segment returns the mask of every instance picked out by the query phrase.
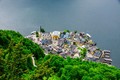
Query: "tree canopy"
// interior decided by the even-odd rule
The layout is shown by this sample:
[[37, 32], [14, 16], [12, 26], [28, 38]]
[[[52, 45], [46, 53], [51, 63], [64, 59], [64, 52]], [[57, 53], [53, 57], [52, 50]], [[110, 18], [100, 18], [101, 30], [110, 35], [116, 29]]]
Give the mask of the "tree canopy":
[[113, 66], [109, 66], [105, 64], [93, 62], [83, 61], [78, 58], [72, 59], [69, 57], [68, 57], [65, 59], [60, 56], [56, 55], [48, 55], [43, 58], [45, 59], [43, 59], [41, 64], [39, 64], [39, 65], [35, 70], [34, 74], [29, 74], [31, 75], [30, 79], [33, 80], [33, 79], [38, 80], [36, 79], [52, 80], [120, 80], [120, 69], [117, 69], [117, 68]]
[[40, 25], [40, 32], [44, 33], [45, 32], [44, 27], [43, 29]]
[[[120, 80], [120, 69], [116, 68], [116, 67], [101, 63], [85, 61], [83, 61], [79, 58], [69, 58], [71, 57], [64, 58], [58, 55], [53, 54], [45, 55], [43, 49], [38, 45], [30, 40], [25, 38], [19, 33], [14, 31], [8, 30], [0, 30], [0, 80]], [[31, 56], [34, 56], [37, 67], [35, 67], [33, 66]], [[82, 49], [82, 53], [83, 57], [86, 52], [86, 50]]]
[[33, 54], [36, 60], [37, 61], [44, 57], [44, 55], [43, 50], [39, 47], [40, 46], [34, 43], [30, 40], [25, 38], [19, 33], [14, 31], [8, 30], [0, 30], [0, 79], [4, 80], [8, 80], [8, 79], [12, 80], [16, 80], [20, 79], [22, 75], [32, 69], [33, 69], [33, 65], [30, 63], [32, 63], [31, 60], [29, 60]]

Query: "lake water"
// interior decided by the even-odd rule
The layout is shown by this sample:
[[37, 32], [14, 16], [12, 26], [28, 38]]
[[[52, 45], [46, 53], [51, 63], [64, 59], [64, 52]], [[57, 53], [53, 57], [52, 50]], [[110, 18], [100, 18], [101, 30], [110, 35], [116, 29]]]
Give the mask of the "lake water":
[[102, 49], [106, 49], [111, 50], [111, 56], [113, 60], [113, 62], [112, 64], [118, 67], [120, 67], [120, 0], [0, 0], [0, 29], [10, 29], [18, 31], [24, 35], [24, 36], [29, 34], [31, 31], [38, 30], [39, 28], [39, 26], [41, 26], [47, 31], [61, 30], [68, 29], [72, 31], [76, 30], [79, 31], [86, 32], [90, 34], [95, 42], [97, 42], [98, 47], [99, 47]]

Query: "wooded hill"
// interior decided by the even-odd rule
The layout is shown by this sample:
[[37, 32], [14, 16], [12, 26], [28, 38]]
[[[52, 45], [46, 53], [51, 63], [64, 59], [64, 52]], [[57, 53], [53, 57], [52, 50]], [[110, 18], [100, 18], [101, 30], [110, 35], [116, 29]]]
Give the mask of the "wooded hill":
[[[30, 40], [25, 38], [19, 33], [14, 31], [8, 30], [0, 30], [0, 80], [120, 80], [120, 69], [117, 68], [113, 66], [109, 66], [105, 64], [93, 62], [83, 61], [80, 58], [72, 59], [69, 57], [68, 57], [65, 59], [60, 56], [56, 55], [51, 55], [53, 54], [48, 55], [44, 55], [44, 52], [42, 48], [40, 48], [40, 46], [34, 43]], [[31, 56], [34, 56], [35, 58], [35, 64], [38, 66], [36, 67], [33, 66]]]

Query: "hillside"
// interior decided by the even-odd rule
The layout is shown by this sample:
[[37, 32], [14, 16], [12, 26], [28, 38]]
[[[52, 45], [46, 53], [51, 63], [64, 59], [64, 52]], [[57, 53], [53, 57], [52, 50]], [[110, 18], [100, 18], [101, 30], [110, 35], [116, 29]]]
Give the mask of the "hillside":
[[[14, 31], [8, 30], [0, 30], [0, 80], [120, 80], [120, 69], [117, 68], [113, 66], [109, 66], [105, 64], [94, 62], [83, 61], [79, 58], [71, 59], [73, 58], [67, 57], [65, 60], [63, 57], [56, 55], [54, 55], [50, 54], [45, 56], [43, 51], [41, 47], [40, 49], [40, 46], [25, 38], [19, 33]], [[34, 67], [31, 56], [34, 56], [35, 62], [35, 63], [37, 66], [38, 67]]]
[[0, 30], [0, 80], [2, 79], [3, 80], [9, 80], [7, 79], [14, 80], [19, 80], [17, 79], [21, 78], [22, 74], [27, 73], [25, 72], [30, 72], [28, 71], [33, 69], [33, 68], [31, 56], [34, 56], [36, 60], [37, 61], [44, 57], [44, 54], [42, 49], [36, 44], [29, 40], [25, 38], [19, 33], [14, 31], [6, 30]]

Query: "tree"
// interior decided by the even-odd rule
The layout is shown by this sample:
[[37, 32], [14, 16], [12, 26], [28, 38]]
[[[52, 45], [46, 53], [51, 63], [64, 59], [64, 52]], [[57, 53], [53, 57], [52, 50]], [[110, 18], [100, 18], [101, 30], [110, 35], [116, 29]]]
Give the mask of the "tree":
[[49, 66], [45, 64], [47, 63], [42, 63], [41, 65], [40, 63], [35, 71], [35, 75], [34, 73], [31, 77], [32, 80], [34, 79], [35, 80], [41, 79], [42, 80], [44, 76], [45, 78], [46, 76], [47, 80], [48, 80], [48, 78], [54, 74], [53, 67], [47, 67]]
[[[45, 80], [120, 80], [120, 69], [117, 68], [113, 66], [109, 66], [105, 64], [93, 62], [85, 61], [83, 61], [79, 58], [71, 59], [73, 58], [68, 57], [65, 59], [62, 57], [58, 55], [44, 55], [44, 52], [40, 46], [30, 40], [25, 38], [17, 32], [13, 31], [0, 30], [0, 41], [7, 41], [7, 43], [0, 43], [0, 80], [31, 80], [29, 79], [36, 80], [40, 80], [38, 79]], [[33, 67], [32, 61], [31, 58], [32, 55], [34, 55], [37, 67]], [[84, 48], [80, 48], [82, 57], [83, 56], [85, 56], [87, 50]]]
[[68, 30], [64, 30], [65, 33], [68, 33], [66, 32], [70, 33], [70, 31]]
[[45, 31], [40, 25], [40, 32], [45, 33]]
[[39, 37], [39, 34], [36, 30], [36, 37]]
[[74, 32], [76, 35], [77, 31], [77, 30], [75, 30]]
[[[0, 43], [0, 80], [18, 80], [22, 79], [22, 75], [26, 73], [28, 73], [28, 71], [33, 70], [33, 65], [30, 63], [32, 63], [30, 59], [31, 59], [31, 55], [35, 54], [36, 62], [38, 61], [36, 60], [43, 58], [44, 56], [43, 50], [40, 47], [40, 46], [34, 43], [30, 40], [25, 38], [17, 32], [9, 30], [0, 30], [0, 41], [3, 41], [3, 43]], [[5, 41], [7, 42], [4, 42]]]
[[22, 51], [21, 45], [22, 46], [23, 46], [22, 43], [19, 43], [14, 46], [13, 44], [15, 43], [11, 42], [8, 48], [5, 53], [8, 53], [4, 56], [6, 56], [5, 61], [5, 65], [7, 65], [5, 68], [6, 75], [5, 73], [6, 79], [12, 79], [12, 80], [16, 79], [20, 79], [22, 74], [28, 69], [27, 66], [27, 59], [29, 55], [23, 55], [21, 51]]
[[86, 56], [87, 50], [86, 48], [79, 48], [81, 47], [77, 48], [80, 50], [80, 54], [82, 57], [83, 58]]
[[2, 56], [3, 56], [3, 49], [0, 49], [0, 80], [3, 80], [5, 76], [4, 75], [5, 73], [4, 68], [4, 64], [5, 62]]

